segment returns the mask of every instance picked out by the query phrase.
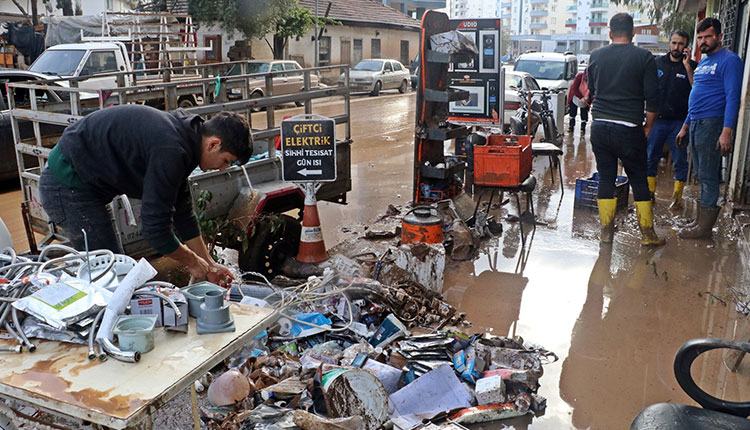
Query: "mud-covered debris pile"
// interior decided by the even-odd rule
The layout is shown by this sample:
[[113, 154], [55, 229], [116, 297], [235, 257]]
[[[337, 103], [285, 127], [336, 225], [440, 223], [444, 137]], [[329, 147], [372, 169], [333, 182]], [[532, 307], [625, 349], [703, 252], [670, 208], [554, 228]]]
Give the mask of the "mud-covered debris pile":
[[340, 270], [329, 266], [323, 274], [298, 284], [280, 288], [273, 285], [235, 285], [231, 291], [234, 299], [278, 309], [280, 316], [273, 326], [259, 335], [236, 355], [226, 360], [226, 373], [217, 372], [208, 392], [212, 407], [202, 409], [202, 418], [210, 429], [378, 429], [391, 424], [397, 429], [413, 429], [431, 421], [439, 429], [447, 419], [457, 423], [489, 421], [544, 411], [546, 400], [537, 394], [544, 364], [557, 358], [552, 353], [526, 343], [520, 338], [513, 339], [469, 332], [465, 316], [443, 300], [440, 294], [404, 277], [391, 284], [368, 278], [375, 270], [386, 271], [376, 263], [370, 266], [338, 257], [331, 259]]

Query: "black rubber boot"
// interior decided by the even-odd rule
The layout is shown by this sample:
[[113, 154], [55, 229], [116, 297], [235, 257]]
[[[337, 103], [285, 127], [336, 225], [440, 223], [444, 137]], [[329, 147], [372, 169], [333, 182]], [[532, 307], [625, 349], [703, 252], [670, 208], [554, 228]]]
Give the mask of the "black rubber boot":
[[575, 118], [570, 118], [569, 121], [569, 125], [568, 130], [569, 132], [573, 132], [574, 131], [575, 123]]

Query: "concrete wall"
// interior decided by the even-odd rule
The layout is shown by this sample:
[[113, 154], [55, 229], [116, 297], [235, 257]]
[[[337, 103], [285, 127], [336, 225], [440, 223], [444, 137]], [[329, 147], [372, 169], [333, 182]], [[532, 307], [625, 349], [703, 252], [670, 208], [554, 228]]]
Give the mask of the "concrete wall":
[[[408, 67], [410, 61], [414, 59], [418, 53], [419, 31], [414, 31], [341, 25], [328, 27], [322, 37], [330, 37], [331, 47], [331, 65], [337, 65], [342, 63], [341, 48], [342, 42], [349, 41], [351, 63], [355, 63], [354, 50], [354, 39], [362, 40], [362, 59], [372, 58], [372, 39], [380, 39], [381, 53], [380, 58], [389, 58], [401, 61], [401, 41], [409, 41], [409, 51], [408, 60], [404, 65]], [[315, 50], [312, 38], [315, 30], [310, 30], [306, 35], [298, 40], [290, 38], [285, 57], [297, 60], [304, 67], [315, 67]], [[209, 35], [222, 35], [222, 56], [221, 61], [229, 61], [227, 54], [229, 49], [236, 41], [245, 38], [239, 33], [227, 34], [219, 26], [203, 27], [197, 29], [199, 44], [203, 46], [204, 36]], [[251, 39], [252, 58], [260, 60], [271, 60], [274, 54], [264, 39]], [[272, 35], [268, 35], [268, 40], [272, 43]]]
[[[331, 45], [331, 65], [342, 64], [341, 43], [349, 41], [351, 63], [355, 63], [354, 52], [354, 39], [362, 40], [362, 59], [372, 58], [373, 54], [371, 50], [372, 44], [372, 39], [380, 39], [381, 58], [395, 59], [401, 61], [401, 40], [409, 41], [409, 61], [415, 58], [418, 52], [419, 32], [415, 31], [400, 30], [371, 27], [349, 26], [328, 26], [322, 37], [330, 37]], [[298, 41], [291, 39], [287, 50], [289, 57], [304, 58], [304, 67], [313, 67], [315, 63], [314, 53], [315, 55], [314, 43], [311, 39], [314, 31], [310, 32]], [[408, 67], [408, 60], [404, 65]]]

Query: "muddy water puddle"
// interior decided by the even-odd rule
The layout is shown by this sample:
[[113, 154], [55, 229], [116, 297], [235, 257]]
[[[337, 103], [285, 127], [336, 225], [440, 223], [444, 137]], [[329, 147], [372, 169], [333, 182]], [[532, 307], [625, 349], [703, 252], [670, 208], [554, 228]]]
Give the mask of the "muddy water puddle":
[[[729, 219], [723, 219], [719, 237], [710, 241], [684, 241], [671, 230], [675, 216], [667, 211], [672, 184], [669, 171], [661, 171], [656, 206], [656, 231], [667, 238], [667, 246], [654, 250], [642, 248], [630, 196], [630, 209], [618, 212], [615, 245], [600, 249], [598, 241], [598, 217], [595, 210], [574, 208], [575, 180], [595, 172], [592, 150], [586, 139], [577, 135], [564, 141], [563, 173], [564, 195], [560, 189], [558, 174], [545, 157], [534, 160], [534, 174], [539, 182], [533, 196], [537, 219], [547, 225], [524, 225], [525, 247], [522, 243], [519, 223], [506, 221], [507, 214], [517, 215], [515, 200], [492, 212], [503, 222], [504, 234], [486, 242], [478, 259], [470, 262], [451, 262], [445, 273], [444, 296], [473, 322], [473, 332], [488, 332], [499, 335], [520, 335], [557, 353], [559, 360], [545, 367], [540, 393], [549, 399], [545, 415], [473, 425], [473, 429], [626, 429], [640, 410], [656, 402], [694, 403], [680, 390], [673, 373], [673, 355], [686, 340], [702, 337], [734, 338], [747, 324], [737, 313], [728, 291], [744, 279], [735, 237], [729, 234]], [[327, 242], [329, 246], [352, 236], [342, 225], [373, 222], [389, 204], [406, 204], [411, 200], [412, 148], [412, 123], [386, 125], [374, 117], [360, 131], [368, 136], [355, 139], [352, 170], [353, 187], [348, 206], [322, 204], [321, 211]], [[700, 386], [709, 393], [737, 400], [747, 400], [750, 393], [750, 358], [734, 373], [729, 372], [722, 362], [722, 354], [716, 351], [696, 360], [692, 374]], [[383, 140], [384, 133], [372, 133], [376, 130], [399, 130]], [[687, 189], [688, 198], [695, 197], [696, 185]]]

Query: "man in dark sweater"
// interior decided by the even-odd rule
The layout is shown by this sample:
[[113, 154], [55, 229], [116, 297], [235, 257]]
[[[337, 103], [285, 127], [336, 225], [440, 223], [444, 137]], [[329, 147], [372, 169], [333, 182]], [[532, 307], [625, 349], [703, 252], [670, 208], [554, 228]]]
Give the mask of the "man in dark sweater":
[[[614, 235], [614, 219], [616, 207], [615, 188], [618, 160], [622, 161], [633, 191], [639, 224], [642, 235], [641, 244], [645, 246], [658, 246], [665, 243], [656, 234], [653, 227], [653, 209], [647, 182], [647, 153], [646, 140], [658, 113], [659, 98], [656, 65], [653, 55], [647, 51], [632, 45], [632, 39], [634, 34], [632, 17], [625, 13], [617, 13], [611, 19], [609, 25], [612, 44], [596, 50], [591, 55], [587, 71], [590, 96], [593, 101], [592, 114], [594, 121], [592, 127], [591, 140], [599, 174], [598, 195], [598, 204], [602, 228], [600, 239], [602, 243], [611, 243]], [[647, 121], [643, 124], [644, 101]]]
[[693, 72], [698, 63], [690, 59], [690, 49], [688, 49], [689, 35], [683, 30], [674, 30], [670, 36], [670, 52], [656, 59], [660, 99], [660, 108], [659, 115], [648, 138], [648, 183], [652, 198], [655, 193], [659, 159], [661, 159], [665, 142], [669, 144], [673, 162], [674, 177], [673, 197], [669, 209], [676, 211], [682, 209], [682, 196], [688, 170], [687, 153], [686, 148], [676, 146], [676, 136], [680, 130], [688, 112], [688, 99], [691, 91], [693, 80]]
[[203, 240], [193, 209], [187, 178], [195, 168], [224, 170], [235, 161], [246, 162], [251, 154], [248, 123], [243, 117], [229, 112], [221, 112], [207, 121], [180, 110], [170, 113], [140, 105], [124, 105], [104, 109], [90, 114], [67, 128], [51, 153], [40, 180], [41, 201], [50, 222], [59, 225], [76, 249], [84, 250], [83, 228], [87, 231], [89, 249], [108, 249], [118, 253], [120, 249], [106, 206], [115, 196], [123, 194], [142, 201], [141, 215], [142, 233], [149, 244], [158, 252], [184, 264], [196, 279], [208, 279], [214, 282], [233, 276], [229, 270], [213, 261]]

